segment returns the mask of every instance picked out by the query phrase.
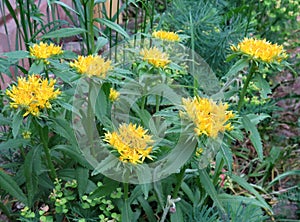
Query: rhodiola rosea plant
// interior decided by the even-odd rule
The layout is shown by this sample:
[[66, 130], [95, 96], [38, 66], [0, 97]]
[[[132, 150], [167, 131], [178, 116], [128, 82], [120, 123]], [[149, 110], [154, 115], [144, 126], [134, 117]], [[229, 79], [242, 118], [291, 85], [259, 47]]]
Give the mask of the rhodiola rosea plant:
[[[233, 52], [242, 57], [229, 72], [227, 78], [234, 78], [238, 71], [250, 66], [243, 87], [231, 93], [240, 98], [238, 104], [224, 100], [224, 92], [229, 89], [221, 86], [208, 65], [194, 52], [183, 46], [180, 41], [187, 36], [181, 36], [176, 33], [158, 30], [138, 40], [138, 37], [128, 41], [107, 53], [99, 54], [91, 49], [87, 54], [79, 55], [63, 50], [60, 46], [47, 41], [39, 41], [31, 44], [29, 50], [4, 54], [3, 62], [7, 64], [14, 59], [30, 58], [34, 61], [31, 66], [19, 76], [2, 93], [1, 99], [3, 107], [1, 111], [2, 137], [1, 147], [5, 161], [0, 172], [1, 180], [1, 209], [11, 220], [36, 221], [62, 221], [66, 220], [91, 221], [189, 221], [193, 220], [224, 221], [240, 221], [245, 218], [252, 221], [261, 221], [268, 214], [272, 214], [272, 210], [257, 190], [244, 179], [232, 173], [232, 155], [231, 146], [233, 141], [242, 137], [242, 129], [248, 131], [259, 158], [263, 159], [261, 140], [255, 126], [261, 118], [246, 112], [243, 108], [246, 91], [250, 82], [255, 78], [267, 90], [266, 82], [259, 72], [262, 65], [281, 62], [286, 57], [283, 48], [263, 40], [253, 39], [244, 39], [236, 46], [232, 46]], [[237, 184], [248, 191], [247, 196], [227, 194], [228, 189], [234, 190], [233, 184]], [[13, 212], [17, 207], [23, 210]]]

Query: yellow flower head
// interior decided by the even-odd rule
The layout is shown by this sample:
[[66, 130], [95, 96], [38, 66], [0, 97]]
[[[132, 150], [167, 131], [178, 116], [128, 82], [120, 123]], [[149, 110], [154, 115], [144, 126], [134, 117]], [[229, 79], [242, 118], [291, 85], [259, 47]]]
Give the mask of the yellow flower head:
[[171, 62], [169, 59], [169, 58], [168, 54], [161, 51], [157, 48], [155, 47], [153, 47], [149, 49], [142, 49], [140, 53], [141, 56], [143, 56], [143, 60], [148, 62], [148, 63], [153, 65], [154, 66], [159, 68], [160, 67], [164, 68], [165, 66]]
[[279, 62], [283, 61], [281, 60], [287, 57], [287, 56], [283, 48], [283, 46], [275, 44], [269, 43], [271, 42], [266, 41], [266, 39], [260, 40], [253, 38], [244, 38], [244, 40], [240, 42], [237, 46], [231, 46], [232, 51], [237, 51], [247, 55], [251, 57], [252, 59], [256, 60], [260, 60], [267, 63]]
[[105, 61], [101, 56], [97, 55], [89, 55], [87, 56], [78, 56], [78, 59], [73, 62], [69, 63], [71, 67], [76, 69], [80, 74], [84, 74], [90, 76], [88, 77], [95, 76], [99, 77], [103, 79], [107, 76], [108, 71], [112, 70], [111, 61], [109, 60]]
[[180, 112], [180, 116], [184, 118], [186, 117], [194, 123], [195, 127], [194, 132], [195, 130], [196, 135], [200, 136], [204, 134], [209, 137], [216, 138], [220, 132], [224, 132], [226, 130], [232, 130], [233, 128], [230, 123], [227, 123], [229, 119], [233, 118], [234, 114], [230, 111], [227, 111], [228, 105], [220, 103], [218, 104], [211, 100], [206, 98], [196, 97], [192, 99], [190, 98], [182, 99], [183, 106], [185, 110]]
[[51, 57], [52, 56], [58, 55], [63, 53], [63, 51], [61, 48], [61, 46], [55, 46], [52, 42], [50, 45], [42, 42], [38, 43], [40, 44], [35, 44], [32, 46], [30, 46], [30, 55], [38, 59], [42, 59], [45, 60]]
[[18, 78], [17, 86], [13, 85], [11, 89], [6, 91], [6, 93], [10, 98], [13, 102], [10, 102], [11, 107], [16, 108], [22, 108], [26, 110], [26, 113], [22, 116], [26, 116], [30, 114], [37, 116], [39, 115], [41, 109], [47, 108], [50, 109], [51, 107], [50, 100], [55, 99], [61, 93], [58, 88], [55, 91], [54, 86], [56, 80], [52, 79], [48, 80], [49, 79], [43, 79], [37, 75], [29, 75], [28, 79], [21, 77]]
[[22, 131], [22, 135], [24, 139], [30, 139], [31, 138], [31, 134], [33, 134], [29, 131], [27, 130], [23, 132]]
[[109, 100], [113, 102], [117, 100], [118, 100], [118, 99], [120, 95], [120, 93], [114, 89], [112, 88], [110, 88]]
[[128, 162], [134, 164], [143, 163], [146, 158], [153, 160], [150, 154], [153, 148], [152, 145], [154, 141], [152, 140], [152, 136], [147, 134], [147, 130], [144, 130], [141, 126], [137, 126], [131, 123], [129, 124], [121, 124], [118, 129], [118, 132], [106, 133], [104, 141], [110, 144], [120, 155], [119, 159], [124, 162]]
[[160, 39], [166, 41], [174, 42], [176, 41], [180, 41], [180, 39], [179, 35], [173, 32], [164, 31], [160, 30], [161, 31], [156, 31], [152, 33], [152, 37]]

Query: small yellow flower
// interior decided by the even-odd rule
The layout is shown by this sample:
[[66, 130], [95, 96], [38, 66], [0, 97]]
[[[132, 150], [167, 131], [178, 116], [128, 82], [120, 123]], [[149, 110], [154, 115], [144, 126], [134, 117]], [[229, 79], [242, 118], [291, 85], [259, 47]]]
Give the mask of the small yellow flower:
[[203, 153], [204, 149], [200, 147], [196, 149], [196, 153], [195, 153], [198, 158], [202, 153]]
[[153, 47], [149, 49], [142, 49], [140, 53], [141, 56], [143, 56], [143, 60], [148, 62], [148, 63], [153, 65], [154, 66], [159, 68], [159, 67], [163, 68], [172, 61], [169, 60], [169, 58], [168, 54], [161, 51], [157, 48], [155, 47]]
[[101, 56], [97, 55], [90, 55], [86, 56], [78, 56], [78, 59], [73, 62], [69, 63], [71, 67], [76, 69], [80, 74], [84, 74], [90, 76], [88, 77], [95, 76], [96, 76], [103, 79], [107, 76], [108, 71], [112, 70], [111, 61], [109, 60], [105, 61]]
[[192, 99], [190, 98], [184, 99], [183, 97], [182, 101], [185, 111], [181, 111], [180, 114], [181, 117], [190, 119], [194, 123], [195, 127], [194, 132], [195, 130], [196, 135], [200, 136], [204, 134], [209, 137], [216, 138], [220, 132], [224, 132], [226, 130], [232, 130], [233, 128], [230, 123], [226, 123], [235, 116], [231, 111], [227, 111], [228, 105], [220, 103], [218, 104], [211, 100], [203, 98], [196, 97]]
[[152, 33], [152, 37], [160, 39], [166, 41], [174, 42], [176, 41], [180, 41], [180, 39], [179, 35], [173, 32], [164, 31], [160, 30], [161, 31], [156, 31]]
[[110, 88], [109, 100], [113, 102], [117, 100], [118, 100], [118, 99], [120, 95], [120, 93], [114, 89], [112, 88]]
[[10, 102], [11, 107], [16, 108], [22, 108], [26, 110], [26, 113], [22, 116], [27, 116], [29, 113], [35, 116], [39, 116], [40, 110], [45, 108], [50, 109], [51, 107], [50, 100], [55, 99], [61, 93], [58, 88], [55, 91], [54, 87], [56, 80], [52, 79], [48, 80], [49, 79], [43, 79], [37, 75], [30, 75], [27, 79], [23, 77], [19, 77], [18, 80], [17, 86], [13, 85], [10, 90], [7, 90], [6, 93], [10, 98], [13, 102]]
[[240, 52], [250, 57], [255, 60], [259, 60], [267, 63], [280, 62], [287, 57], [285, 51], [281, 45], [273, 44], [267, 41], [265, 40], [267, 39], [260, 40], [253, 38], [244, 38], [244, 40], [240, 42], [237, 46], [231, 46], [231, 49], [234, 51]]
[[27, 130], [23, 132], [22, 131], [22, 135], [24, 139], [30, 139], [31, 138], [31, 134], [33, 134], [29, 131]]
[[37, 59], [41, 59], [47, 62], [46, 59], [50, 58], [52, 56], [58, 55], [63, 53], [63, 51], [61, 48], [61, 46], [55, 46], [53, 43], [49, 44], [41, 42], [39, 44], [35, 44], [32, 46], [30, 46], [30, 54], [31, 56], [36, 58]]
[[143, 163], [146, 158], [153, 160], [151, 154], [153, 147], [153, 143], [152, 136], [147, 134], [147, 130], [143, 129], [141, 126], [137, 126], [131, 123], [129, 124], [121, 124], [119, 128], [118, 127], [118, 132], [106, 133], [104, 141], [110, 144], [120, 155], [119, 159], [124, 162], [128, 162], [134, 164]]

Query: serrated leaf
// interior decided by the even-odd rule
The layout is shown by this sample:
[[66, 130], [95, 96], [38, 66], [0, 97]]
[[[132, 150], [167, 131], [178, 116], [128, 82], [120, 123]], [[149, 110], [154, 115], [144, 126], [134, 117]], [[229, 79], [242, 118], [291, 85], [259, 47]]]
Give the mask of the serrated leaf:
[[24, 145], [28, 144], [29, 140], [21, 139], [9, 139], [9, 140], [1, 142], [0, 145], [0, 151], [3, 152], [9, 149], [14, 148], [12, 149], [17, 149], [21, 146], [26, 146]]
[[12, 133], [14, 138], [16, 138], [19, 132], [20, 128], [21, 125], [23, 120], [23, 116], [21, 112], [22, 111], [18, 111], [16, 114], [16, 115], [13, 116], [12, 127]]
[[58, 134], [65, 138], [73, 145], [77, 147], [78, 147], [76, 138], [74, 133], [71, 127], [70, 128], [70, 123], [66, 120], [59, 117], [55, 117], [57, 118], [52, 118], [48, 119], [50, 120], [52, 124], [51, 123], [51, 128]]
[[225, 211], [219, 199], [218, 198], [217, 192], [211, 180], [210, 179], [209, 175], [207, 174], [206, 169], [202, 169], [204, 170], [199, 170], [199, 177], [201, 184], [207, 193], [211, 198], [216, 206], [223, 212], [225, 212]]
[[89, 169], [93, 169], [93, 167], [91, 166], [80, 152], [79, 150], [74, 147], [70, 145], [58, 145], [51, 148], [51, 151], [58, 151], [62, 152], [71, 158], [71, 159], [85, 167]]
[[152, 222], [156, 222], [157, 220], [153, 211], [152, 208], [148, 202], [148, 201], [143, 198], [144, 197], [139, 196], [138, 199], [139, 202], [144, 211], [147, 216], [147, 221]]
[[263, 113], [259, 113], [261, 114], [247, 114], [247, 116], [253, 124], [257, 125], [258, 124], [262, 121], [267, 118], [270, 118], [271, 116], [267, 114]]
[[106, 181], [108, 182], [104, 182], [102, 186], [97, 188], [90, 196], [90, 198], [97, 198], [105, 196], [112, 193], [112, 192], [118, 188], [120, 183], [117, 181], [106, 178]]
[[259, 133], [254, 123], [253, 124], [247, 116], [242, 116], [242, 122], [245, 129], [248, 133], [250, 133], [249, 137], [257, 153], [260, 160], [264, 159], [263, 158], [263, 150], [261, 138]]
[[92, 176], [97, 175], [97, 174], [105, 172], [105, 171], [110, 169], [115, 166], [116, 166], [119, 160], [111, 154], [108, 156], [97, 165], [92, 173]]
[[0, 124], [1, 126], [6, 125], [10, 125], [11, 124], [11, 120], [3, 116], [3, 114], [0, 114]]
[[84, 29], [80, 28], [63, 28], [61, 29], [46, 33], [45, 35], [41, 36], [41, 39], [58, 38], [70, 37], [73, 36], [85, 33], [86, 32], [88, 32]]
[[87, 168], [77, 167], [75, 173], [76, 171], [76, 178], [78, 185], [78, 193], [80, 197], [84, 194], [85, 194], [87, 188], [89, 175], [89, 170]]
[[255, 84], [260, 90], [261, 97], [264, 99], [268, 98], [268, 95], [272, 93], [269, 83], [261, 76], [263, 75], [256, 75], [254, 79], [253, 77], [253, 81]]
[[2, 189], [18, 200], [26, 205], [28, 205], [28, 201], [27, 198], [23, 192], [14, 180], [8, 175], [2, 171], [0, 169], [0, 185], [1, 189]]
[[231, 68], [223, 78], [228, 78], [235, 75], [240, 71], [242, 70], [249, 65], [249, 61], [244, 59], [241, 59], [237, 61]]
[[220, 147], [220, 151], [222, 155], [224, 160], [225, 160], [225, 163], [228, 168], [228, 171], [231, 172], [232, 170], [233, 158], [232, 153], [230, 149], [226, 144], [222, 144]]
[[130, 206], [130, 202], [128, 200], [124, 200], [121, 211], [121, 221], [124, 222], [134, 222], [133, 219], [133, 212]]
[[196, 202], [195, 198], [194, 193], [188, 185], [184, 182], [182, 182], [181, 187], [181, 188], [183, 191], [187, 196], [192, 203], [195, 204]]
[[34, 199], [36, 195], [39, 191], [38, 186], [39, 175], [41, 171], [41, 153], [42, 147], [40, 146], [36, 146], [36, 147], [30, 150], [27, 154], [24, 163], [24, 174], [26, 181], [26, 185], [28, 197], [28, 207], [32, 207], [34, 203]]

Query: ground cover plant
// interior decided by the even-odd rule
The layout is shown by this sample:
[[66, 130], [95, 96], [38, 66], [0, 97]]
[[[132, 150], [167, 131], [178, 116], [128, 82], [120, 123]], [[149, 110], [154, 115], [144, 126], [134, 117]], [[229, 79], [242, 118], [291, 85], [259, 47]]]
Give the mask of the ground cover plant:
[[[235, 1], [222, 1], [221, 6], [218, 2], [178, 0], [166, 2], [160, 19], [145, 16], [142, 24], [152, 23], [146, 28], [135, 28], [133, 36], [128, 35], [125, 28], [115, 22], [121, 10], [111, 19], [94, 17], [94, 7], [102, 2], [89, 0], [81, 1], [73, 0], [71, 6], [59, 1], [48, 1], [48, 8], [52, 13], [53, 21], [45, 22], [45, 17], [33, 1], [16, 1], [16, 5], [22, 10], [20, 18], [13, 16], [26, 47], [19, 50], [2, 53], [0, 59], [0, 73], [11, 78], [8, 87], [1, 89], [0, 142], [0, 219], [11, 221], [215, 221], [297, 221], [299, 217], [299, 161], [297, 157], [299, 150], [299, 94], [296, 90], [293, 95], [282, 93], [283, 84], [298, 84], [292, 80], [297, 79], [297, 52], [287, 50], [281, 39], [287, 39], [287, 32], [276, 42], [271, 34], [261, 33], [263, 24], [258, 23], [252, 13], [263, 7], [264, 11], [270, 12], [270, 6], [254, 2], [250, 8]], [[64, 48], [66, 38], [80, 39], [81, 50], [76, 52]], [[124, 5], [142, 5], [147, 9], [155, 10], [155, 1], [124, 1]], [[294, 112], [289, 119], [283, 118], [284, 106], [293, 105]], [[60, 20], [55, 12], [60, 6], [71, 20]], [[285, 139], [280, 130], [284, 125], [294, 129]], [[3, 1], [1, 7], [5, 7], [13, 14], [13, 8], [10, 1]], [[287, 82], [277, 81], [283, 76], [287, 76]], [[196, 7], [185, 8], [181, 7], [184, 3]], [[231, 6], [240, 6], [235, 10], [227, 10]], [[262, 16], [268, 22], [268, 14]], [[117, 35], [118, 42], [111, 41]]]

